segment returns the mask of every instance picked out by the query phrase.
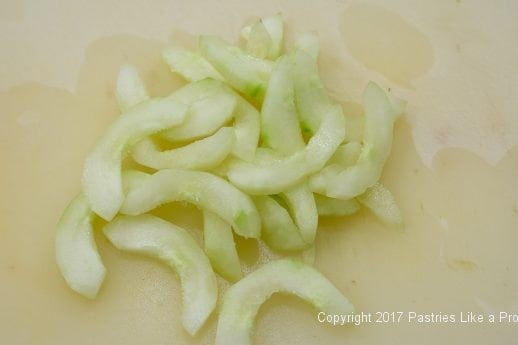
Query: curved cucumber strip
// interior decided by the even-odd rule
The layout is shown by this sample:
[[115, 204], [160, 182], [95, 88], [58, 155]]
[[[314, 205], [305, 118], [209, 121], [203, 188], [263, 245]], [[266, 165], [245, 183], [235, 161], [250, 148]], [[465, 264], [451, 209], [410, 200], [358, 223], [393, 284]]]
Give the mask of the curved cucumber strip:
[[283, 46], [284, 27], [281, 13], [268, 17], [262, 19], [262, 22], [269, 35], [271, 40], [271, 44], [267, 58], [271, 60], [277, 59], [281, 54]]
[[220, 38], [215, 36], [200, 36], [199, 43], [199, 49], [202, 54], [226, 80], [231, 85], [236, 89], [255, 100], [260, 100], [263, 98], [271, 72], [273, 66], [271, 61], [256, 58], [244, 53], [238, 48], [229, 44]]
[[55, 241], [56, 249], [56, 261], [62, 275], [71, 289], [84, 296], [91, 299], [95, 298], [105, 277], [106, 269], [102, 262], [95, 243], [92, 225], [92, 221], [95, 216], [85, 196], [81, 192], [66, 208], [58, 223]]
[[295, 187], [294, 187], [281, 194], [280, 195], [287, 204], [293, 219], [299, 230], [302, 238], [305, 243], [313, 243], [314, 241], [318, 225], [318, 213], [313, 194], [310, 190], [306, 183]]
[[243, 160], [248, 161], [252, 160], [255, 155], [256, 149], [258, 145], [260, 132], [260, 116], [258, 111], [248, 102], [243, 98], [236, 94], [238, 99], [234, 114], [235, 119], [233, 127], [236, 135], [236, 142], [233, 151], [233, 155]]
[[269, 163], [236, 161], [231, 164], [228, 173], [228, 177], [232, 183], [247, 193], [259, 195], [270, 194], [277, 194], [301, 182], [305, 177], [318, 171], [323, 167], [343, 140], [345, 123], [343, 113], [341, 107], [337, 106], [327, 106], [325, 109], [319, 129], [309, 141], [307, 146], [301, 151], [296, 152], [292, 155]]
[[273, 16], [264, 18], [250, 26], [244, 27], [242, 31], [242, 37], [248, 42], [246, 47], [247, 53], [260, 58], [266, 58], [270, 60], [276, 60], [281, 54], [283, 42], [283, 20], [281, 14], [278, 14]]
[[321, 81], [318, 70], [317, 60], [301, 49], [295, 51], [293, 58], [295, 66], [294, 71], [295, 80], [294, 84], [295, 88], [296, 104], [300, 119], [301, 125], [303, 132], [311, 135], [318, 130], [322, 116], [326, 112], [326, 108], [332, 104], [327, 95], [327, 91]]
[[231, 227], [231, 225], [212, 212], [207, 211], [203, 211], [204, 240], [205, 252], [209, 258], [214, 269], [217, 273], [230, 282], [238, 281], [242, 276], [240, 262], [235, 245]]
[[320, 49], [319, 38], [317, 34], [312, 32], [307, 32], [309, 33], [304, 33], [298, 36], [295, 44], [295, 48], [301, 50], [307, 54], [316, 61], [318, 57], [319, 51]]
[[261, 136], [263, 144], [283, 154], [290, 154], [303, 149], [305, 145], [302, 136], [298, 121], [298, 117], [295, 105], [294, 98], [293, 77], [292, 64], [289, 57], [285, 56], [278, 59], [276, 63], [270, 79], [263, 104], [261, 110]]
[[170, 129], [161, 134], [166, 139], [172, 141], [182, 141], [202, 138], [212, 134], [230, 120], [236, 107], [237, 100], [235, 94], [228, 91], [224, 84], [216, 80], [210, 79], [206, 79], [191, 83], [174, 92], [168, 98], [190, 105], [187, 117], [181, 125]]
[[299, 230], [292, 220], [288, 212], [275, 200], [268, 196], [257, 196], [253, 198], [260, 215], [263, 228], [262, 238], [269, 247], [276, 250], [298, 250], [308, 248], [308, 243], [304, 242], [302, 238]]
[[113, 245], [118, 249], [144, 255], [161, 260], [176, 271], [181, 281], [183, 305], [182, 320], [183, 327], [189, 334], [194, 335], [203, 325], [216, 306], [217, 294], [218, 289], [215, 275], [205, 254], [188, 232], [181, 228], [154, 216], [148, 215], [141, 215], [135, 217], [119, 216], [104, 227], [103, 232]]
[[176, 149], [161, 151], [154, 141], [150, 139], [145, 139], [138, 143], [132, 150], [132, 154], [135, 161], [142, 165], [156, 169], [193, 169], [203, 170], [215, 167], [223, 161], [233, 149], [235, 141], [234, 129], [227, 127], [223, 127], [211, 136]]
[[247, 34], [247, 41], [246, 45], [245, 52], [250, 55], [258, 58], [263, 59], [268, 57], [269, 52], [272, 42], [271, 38], [262, 21], [256, 21], [250, 28]]
[[335, 152], [328, 162], [329, 165], [333, 164], [337, 164], [343, 166], [341, 167], [346, 167], [354, 165], [357, 161], [361, 153], [362, 145], [358, 142], [350, 142], [345, 144], [340, 145]]
[[113, 218], [121, 206], [123, 199], [121, 176], [121, 162], [125, 149], [146, 136], [181, 123], [187, 111], [187, 107], [179, 102], [168, 99], [156, 99], [143, 102], [131, 108], [122, 116], [116, 119], [100, 139], [86, 160], [83, 175], [83, 191], [88, 199], [92, 209], [104, 219], [109, 220]]
[[392, 142], [394, 122], [397, 117], [393, 109], [389, 100], [382, 89], [373, 82], [369, 82], [364, 92], [363, 98], [363, 102], [365, 110], [365, 128], [363, 148], [356, 165], [342, 169], [338, 169], [333, 166], [327, 167], [310, 179], [310, 186], [313, 191], [331, 197], [343, 199], [349, 199], [357, 196], [365, 192], [367, 188], [375, 184], [379, 179], [381, 175], [382, 169], [390, 153]]
[[223, 78], [205, 58], [199, 54], [191, 51], [176, 47], [165, 48], [162, 54], [163, 59], [169, 66], [171, 71], [180, 75], [185, 79], [191, 82], [202, 80], [208, 78], [223, 80]]
[[129, 64], [121, 65], [117, 81], [116, 90], [116, 97], [122, 112], [133, 106], [149, 99], [147, 91], [135, 67]]
[[380, 183], [376, 183], [371, 187], [362, 195], [357, 198], [360, 203], [366, 207], [380, 220], [385, 224], [397, 228], [402, 228], [403, 224], [403, 219], [399, 208], [392, 193], [384, 186]]
[[292, 260], [283, 259], [270, 262], [250, 274], [228, 289], [224, 297], [217, 328], [216, 339], [216, 345], [226, 345], [231, 344], [252, 345], [251, 332], [254, 324], [254, 320], [261, 305], [274, 293], [279, 292], [293, 294], [309, 303], [318, 310], [333, 315], [344, 315], [354, 313], [354, 308], [347, 298], [326, 278], [311, 266]]
[[354, 199], [345, 200], [339, 199], [330, 198], [319, 194], [314, 194], [314, 196], [318, 213], [321, 216], [346, 216], [351, 215], [355, 213], [359, 210], [359, 206], [358, 202]]
[[122, 214], [137, 215], [151, 210], [162, 204], [175, 201], [187, 201], [216, 214], [231, 225], [238, 234], [244, 237], [258, 238], [260, 234], [260, 219], [257, 211], [251, 199], [245, 194], [225, 180], [209, 173], [204, 172], [181, 170], [162, 170], [148, 177], [134, 189], [129, 190], [121, 210]]

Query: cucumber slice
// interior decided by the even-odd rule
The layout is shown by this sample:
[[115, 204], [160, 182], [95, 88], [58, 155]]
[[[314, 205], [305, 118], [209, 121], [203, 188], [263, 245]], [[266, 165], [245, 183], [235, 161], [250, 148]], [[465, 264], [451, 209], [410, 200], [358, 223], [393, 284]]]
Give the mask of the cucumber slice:
[[228, 289], [224, 297], [217, 328], [216, 339], [216, 345], [223, 345], [234, 344], [245, 345], [252, 344], [251, 333], [254, 324], [254, 320], [260, 307], [272, 294], [277, 292], [293, 294], [309, 303], [318, 310], [330, 315], [346, 315], [354, 313], [354, 308], [347, 298], [326, 278], [311, 266], [293, 260], [283, 259], [268, 263], [250, 274]]
[[260, 100], [263, 98], [272, 69], [273, 65], [271, 61], [256, 58], [246, 54], [236, 47], [229, 44], [217, 36], [200, 36], [199, 43], [199, 49], [202, 54], [226, 80], [231, 85], [236, 89], [254, 100]]
[[222, 82], [211, 79], [205, 79], [187, 85], [176, 91], [169, 97], [190, 106], [186, 119], [181, 125], [170, 129], [160, 134], [166, 139], [170, 141], [183, 141], [203, 138], [215, 132], [232, 118], [237, 102], [235, 94], [229, 92]]
[[214, 269], [218, 274], [228, 281], [233, 282], [238, 281], [242, 276], [240, 262], [232, 233], [231, 225], [212, 212], [208, 211], [203, 211], [204, 242], [205, 252], [209, 258]]
[[330, 106], [322, 108], [325, 110], [319, 129], [309, 141], [307, 146], [301, 151], [299, 151], [290, 156], [268, 163], [235, 161], [230, 164], [228, 173], [228, 177], [232, 183], [245, 192], [256, 195], [277, 194], [301, 182], [305, 177], [318, 171], [323, 167], [343, 140], [345, 126], [343, 113], [341, 107], [328, 105]]
[[260, 220], [259, 215], [250, 197], [242, 192], [225, 180], [209, 173], [204, 172], [181, 170], [161, 170], [145, 179], [138, 187], [129, 191], [120, 212], [130, 215], [138, 215], [151, 210], [162, 204], [174, 201], [186, 201], [198, 206], [202, 209], [213, 212], [230, 224], [238, 234], [244, 237], [258, 238], [260, 234]]
[[316, 258], [316, 251], [315, 244], [313, 244], [307, 249], [301, 252], [301, 260], [306, 264], [312, 266], [314, 265]]
[[310, 179], [310, 186], [313, 191], [331, 197], [343, 199], [349, 199], [360, 195], [379, 180], [384, 165], [390, 153], [392, 142], [394, 122], [397, 116], [389, 100], [382, 89], [373, 82], [369, 82], [364, 92], [363, 101], [365, 112], [365, 128], [363, 148], [356, 165], [340, 169], [335, 166], [328, 166]]
[[170, 68], [171, 71], [180, 75], [188, 81], [193, 82], [209, 78], [220, 80], [224, 79], [205, 58], [198, 53], [187, 50], [177, 47], [170, 47], [165, 49], [162, 54], [163, 59]]
[[157, 217], [149, 215], [141, 215], [136, 217], [118, 216], [111, 222], [104, 227], [103, 232], [110, 241], [117, 249], [140, 254], [160, 260], [176, 271], [180, 279], [182, 287], [182, 297], [183, 301], [182, 322], [184, 329], [193, 336], [203, 325], [216, 306], [218, 288], [215, 275], [206, 255], [187, 231]]
[[111, 220], [120, 208], [123, 198], [121, 175], [121, 161], [127, 147], [137, 142], [146, 136], [179, 124], [183, 121], [187, 110], [186, 106], [176, 101], [169, 99], [153, 99], [141, 103], [131, 108], [122, 116], [116, 119], [100, 139], [86, 160], [83, 175], [83, 191], [95, 213], [107, 220]]
[[174, 168], [191, 170], [206, 170], [217, 166], [224, 160], [233, 149], [235, 141], [234, 129], [227, 127], [223, 127], [211, 136], [176, 149], [161, 151], [152, 139], [145, 139], [135, 145], [132, 151], [132, 155], [136, 162], [142, 165], [156, 169], [174, 169]]
[[294, 80], [296, 102], [296, 106], [298, 111], [303, 132], [310, 135], [314, 134], [318, 129], [323, 115], [328, 107], [332, 104], [328, 96], [325, 88], [320, 79], [318, 69], [317, 60], [301, 49], [295, 51], [293, 58], [294, 64]]
[[187, 85], [169, 97], [191, 105], [187, 120], [181, 125], [171, 129], [161, 135], [169, 141], [181, 141], [201, 138], [212, 134], [219, 128], [234, 118], [235, 143], [232, 153], [237, 157], [244, 160], [251, 160], [255, 154], [259, 139], [260, 124], [259, 113], [253, 106], [229, 87], [215, 80], [207, 79]]
[[298, 36], [295, 45], [295, 49], [299, 49], [307, 54], [316, 61], [318, 57], [320, 47], [319, 46], [319, 38], [317, 34], [313, 32], [307, 32], [309, 33], [304, 33]]
[[258, 111], [248, 102], [243, 98], [236, 94], [238, 100], [234, 114], [235, 120], [233, 126], [236, 137], [236, 142], [233, 151], [233, 155], [243, 160], [248, 161], [252, 160], [255, 155], [256, 149], [258, 145], [260, 132], [260, 116]]
[[402, 229], [403, 225], [403, 219], [399, 208], [392, 193], [384, 186], [378, 182], [371, 187], [362, 195], [357, 198], [358, 201], [372, 212], [380, 221], [389, 226]]
[[149, 99], [147, 91], [138, 73], [137, 69], [133, 66], [128, 64], [123, 64], [120, 69], [117, 81], [116, 90], [116, 97], [122, 112], [133, 106]]
[[56, 251], [56, 261], [62, 275], [70, 288], [85, 297], [92, 299], [96, 297], [105, 277], [106, 269], [100, 258], [94, 238], [92, 223], [95, 216], [85, 196], [81, 192], [66, 208], [58, 223], [55, 241]]
[[251, 26], [249, 31], [246, 45], [245, 52], [250, 55], [262, 59], [264, 59], [268, 57], [272, 42], [271, 38], [269, 34], [261, 20], [259, 20]]
[[302, 238], [299, 230], [292, 220], [288, 212], [274, 199], [268, 196], [256, 196], [253, 199], [261, 218], [263, 229], [262, 238], [269, 247], [276, 250], [300, 250], [309, 247], [308, 243], [304, 242]]
[[282, 15], [279, 13], [269, 17], [262, 18], [262, 22], [270, 37], [271, 41], [269, 52], [267, 58], [271, 60], [276, 60], [281, 54], [283, 48], [283, 44], [284, 28]]
[[318, 225], [318, 214], [313, 194], [310, 190], [306, 183], [304, 183], [286, 191], [286, 192], [280, 194], [281, 198], [285, 201], [292, 217], [299, 231], [302, 238], [305, 243], [313, 243], [314, 241]]
[[359, 210], [359, 206], [358, 202], [354, 199], [345, 200], [339, 199], [330, 198], [319, 194], [314, 194], [314, 196], [318, 213], [321, 216], [346, 216], [351, 215], [355, 213]]
[[246, 51], [251, 55], [261, 58], [266, 58], [270, 60], [276, 60], [281, 55], [283, 43], [283, 34], [284, 32], [282, 14], [277, 14], [273, 16], [264, 18], [251, 25], [242, 28], [241, 35], [246, 41]]
[[357, 161], [361, 153], [362, 145], [358, 142], [351, 142], [344, 144], [340, 145], [335, 152], [328, 162], [328, 165], [335, 164], [341, 165], [342, 167], [346, 167], [354, 165]]
[[271, 76], [261, 110], [261, 136], [263, 144], [285, 155], [290, 154], [303, 149], [305, 145], [302, 136], [298, 121], [298, 117], [295, 106], [294, 99], [293, 77], [292, 64], [289, 57], [283, 55], [276, 63]]

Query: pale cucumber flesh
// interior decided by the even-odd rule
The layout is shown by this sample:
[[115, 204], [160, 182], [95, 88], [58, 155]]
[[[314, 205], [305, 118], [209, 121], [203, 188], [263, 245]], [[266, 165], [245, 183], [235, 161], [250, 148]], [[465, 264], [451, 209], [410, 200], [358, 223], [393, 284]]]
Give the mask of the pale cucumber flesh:
[[216, 345], [226, 345], [230, 344], [251, 345], [252, 341], [251, 337], [255, 318], [262, 304], [274, 293], [286, 293], [294, 295], [309, 303], [316, 309], [331, 315], [349, 315], [354, 313], [354, 307], [349, 301], [331, 282], [315, 269], [301, 262], [285, 259], [268, 262], [229, 288], [223, 298], [216, 334]]
[[194, 335], [201, 328], [216, 306], [218, 288], [214, 272], [206, 255], [189, 233], [184, 229], [167, 222], [157, 217], [149, 215], [141, 215], [136, 217], [119, 216], [105, 226], [103, 231], [106, 236], [115, 247], [121, 250], [139, 254], [158, 259], [176, 271], [182, 284], [182, 302], [183, 306], [182, 319], [183, 326], [189, 334]]

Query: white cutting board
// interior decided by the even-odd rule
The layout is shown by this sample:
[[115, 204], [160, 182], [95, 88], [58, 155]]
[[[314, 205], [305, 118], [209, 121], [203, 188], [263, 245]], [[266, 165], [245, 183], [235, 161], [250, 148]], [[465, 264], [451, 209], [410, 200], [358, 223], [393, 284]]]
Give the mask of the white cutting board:
[[[321, 66], [323, 79], [334, 97], [349, 111], [359, 111], [360, 92], [370, 78], [409, 101], [408, 112], [396, 127], [393, 151], [381, 180], [392, 190], [403, 211], [407, 231], [401, 235], [383, 227], [367, 211], [346, 219], [322, 221], [318, 235], [316, 266], [363, 312], [481, 313], [518, 312], [518, 148], [518, 47], [518, 3], [514, 1], [452, 0], [428, 1], [311, 1], [307, 0], [219, 1], [31, 1], [1, 0], [0, 7], [0, 344], [115, 344], [213, 344], [216, 317], [193, 339], [180, 326], [180, 285], [172, 272], [154, 261], [118, 252], [99, 236], [99, 246], [109, 274], [97, 299], [89, 302], [67, 289], [54, 263], [54, 227], [66, 203], [79, 191], [82, 162], [94, 142], [118, 113], [113, 91], [118, 68], [124, 61], [138, 66], [153, 95], [164, 95], [182, 83], [160, 60], [160, 50], [170, 41], [194, 46], [194, 35], [204, 33], [219, 34], [236, 41], [241, 26], [255, 17], [282, 11], [286, 19], [289, 41], [296, 33], [316, 29], [322, 40]], [[259, 311], [254, 344], [488, 344], [513, 344], [518, 336], [518, 323], [459, 324], [366, 324], [354, 327], [335, 327], [318, 323], [316, 312], [298, 299], [275, 296]], [[161, 215], [198, 233], [201, 223], [195, 210], [177, 206], [158, 210]], [[244, 260], [252, 263], [258, 254], [253, 242], [239, 243]]]

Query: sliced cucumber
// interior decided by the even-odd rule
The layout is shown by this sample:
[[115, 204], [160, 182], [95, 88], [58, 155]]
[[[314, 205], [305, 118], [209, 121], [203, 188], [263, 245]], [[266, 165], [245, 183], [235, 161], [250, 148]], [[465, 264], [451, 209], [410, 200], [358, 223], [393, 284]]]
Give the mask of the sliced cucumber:
[[235, 232], [244, 237], [258, 238], [260, 234], [260, 220], [259, 215], [250, 197], [242, 192], [225, 180], [209, 173], [204, 172], [181, 170], [161, 170], [142, 181], [138, 187], [129, 191], [120, 212], [130, 215], [137, 215], [151, 210], [162, 204], [174, 201], [186, 201], [194, 204], [205, 210], [211, 211], [233, 226]]
[[272, 40], [262, 21], [260, 20], [251, 26], [249, 31], [247, 35], [247, 40], [246, 45], [245, 52], [250, 55], [258, 58], [263, 59], [267, 58], [272, 44]]
[[296, 106], [298, 111], [303, 132], [310, 135], [314, 134], [319, 128], [322, 117], [326, 112], [328, 107], [332, 104], [328, 96], [325, 88], [320, 79], [318, 69], [317, 60], [301, 49], [295, 51], [293, 58], [294, 64], [294, 81], [296, 101]]
[[292, 260], [283, 259], [271, 262], [254, 271], [234, 285], [229, 288], [224, 296], [217, 328], [216, 339], [216, 345], [223, 345], [234, 344], [245, 345], [252, 344], [251, 334], [254, 324], [254, 320], [260, 307], [272, 294], [277, 292], [293, 294], [309, 303], [318, 310], [330, 315], [348, 315], [354, 313], [354, 308], [347, 298], [326, 278], [311, 266]]
[[229, 84], [252, 99], [259, 100], [263, 98], [272, 69], [273, 65], [271, 61], [256, 58], [246, 54], [237, 47], [233, 46], [216, 36], [200, 36], [199, 43], [199, 49], [202, 54], [215, 68], [225, 79]]
[[314, 242], [315, 237], [318, 225], [318, 214], [313, 194], [310, 190], [306, 183], [294, 187], [280, 194], [280, 195], [286, 203], [290, 211], [290, 213], [297, 227], [304, 242], [309, 244]]
[[276, 60], [281, 54], [283, 48], [284, 30], [283, 20], [282, 16], [279, 12], [278, 14], [268, 17], [263, 18], [262, 22], [268, 33], [271, 39], [271, 43], [269, 51], [267, 58], [271, 60]]
[[182, 296], [183, 302], [182, 325], [189, 334], [194, 335], [203, 325], [216, 306], [217, 294], [218, 289], [215, 275], [206, 255], [187, 231], [157, 217], [149, 215], [141, 215], [136, 217], [119, 216], [104, 227], [103, 232], [113, 245], [120, 250], [141, 254], [161, 260], [177, 272], [182, 285]]
[[238, 100], [234, 114], [235, 120], [233, 126], [235, 132], [236, 140], [233, 151], [233, 155], [243, 160], [248, 161], [252, 160], [255, 155], [256, 149], [258, 145], [260, 132], [260, 117], [259, 113], [250, 103], [240, 96], [236, 94]]
[[170, 97], [185, 104], [189, 104], [190, 106], [185, 122], [179, 126], [170, 129], [161, 134], [166, 139], [172, 141], [182, 141], [202, 138], [212, 134], [226, 123], [230, 121], [233, 116], [237, 101], [235, 94], [229, 92], [223, 83], [213, 79], [206, 79], [191, 83], [174, 92]]
[[58, 223], [55, 241], [56, 251], [56, 261], [62, 275], [70, 288], [85, 297], [92, 299], [96, 297], [105, 277], [106, 269], [98, 252], [94, 237], [92, 222], [95, 216], [85, 196], [81, 192], [66, 208]]
[[230, 282], [238, 281], [242, 276], [240, 261], [235, 245], [231, 227], [231, 225], [212, 212], [204, 210], [203, 214], [204, 242], [205, 252], [209, 258], [214, 269], [217, 273]]
[[191, 82], [202, 80], [206, 78], [210, 78], [220, 80], [224, 79], [205, 58], [198, 53], [177, 47], [169, 47], [164, 50], [162, 54], [163, 59], [169, 66], [172, 72], [180, 75], [185, 79]]
[[384, 186], [378, 182], [368, 189], [364, 194], [359, 196], [357, 199], [360, 203], [366, 207], [381, 221], [385, 224], [395, 228], [403, 228], [403, 219], [399, 208], [392, 193]]
[[389, 100], [382, 89], [373, 82], [369, 82], [364, 92], [363, 101], [365, 112], [365, 128], [363, 148], [356, 164], [340, 170], [335, 166], [328, 166], [309, 180], [312, 191], [332, 197], [343, 199], [349, 199], [360, 195], [377, 182], [380, 177], [383, 167], [390, 153], [392, 142], [394, 122], [397, 116]]
[[145, 139], [135, 145], [132, 151], [132, 155], [136, 162], [142, 165], [156, 169], [169, 169], [206, 170], [217, 166], [225, 159], [234, 148], [235, 138], [234, 129], [227, 127], [223, 127], [211, 136], [194, 142], [182, 147], [165, 151], [161, 151], [155, 142], [151, 139]]
[[328, 105], [325, 109], [319, 129], [309, 141], [305, 149], [285, 158], [268, 163], [260, 162], [251, 162], [235, 161], [230, 164], [228, 175], [230, 181], [245, 192], [256, 195], [277, 194], [301, 182], [305, 177], [318, 171], [323, 167], [343, 140], [345, 123], [343, 113], [341, 107]]
[[302, 150], [305, 146], [298, 121], [298, 117], [294, 100], [293, 75], [292, 64], [289, 57], [283, 55], [276, 63], [271, 76], [263, 104], [261, 110], [261, 132], [262, 144], [267, 146], [283, 154], [292, 154], [297, 151]]
[[309, 55], [315, 61], [317, 60], [320, 48], [319, 39], [318, 35], [312, 32], [308, 32], [298, 36], [295, 43], [295, 49], [299, 49]]
[[246, 51], [251, 55], [261, 58], [266, 58], [270, 60], [276, 60], [281, 55], [283, 43], [283, 38], [284, 32], [282, 15], [280, 13], [273, 16], [267, 17], [260, 20], [249, 26], [245, 26], [241, 31], [241, 35], [246, 41]]
[[100, 139], [86, 160], [83, 175], [83, 191], [89, 201], [91, 208], [104, 219], [109, 220], [113, 218], [121, 206], [123, 198], [121, 175], [121, 161], [127, 147], [137, 142], [146, 136], [179, 124], [184, 120], [187, 109], [185, 105], [170, 99], [153, 99], [141, 103], [131, 108], [122, 116], [116, 119]]
[[359, 210], [359, 206], [358, 202], [354, 199], [345, 200], [332, 198], [317, 194], [314, 194], [314, 196], [318, 213], [321, 216], [346, 216], [351, 215], [355, 213]]
[[276, 250], [300, 250], [309, 247], [309, 244], [303, 241], [299, 230], [292, 220], [288, 212], [274, 199], [268, 196], [256, 196], [253, 199], [261, 217], [263, 229], [262, 238], [269, 247]]
[[344, 144], [340, 145], [335, 152], [328, 162], [328, 165], [335, 164], [341, 165], [343, 167], [348, 167], [354, 165], [357, 161], [361, 153], [362, 145], [358, 142], [351, 142]]
[[149, 99], [147, 91], [135, 67], [129, 64], [121, 65], [117, 81], [116, 94], [120, 109], [124, 111], [133, 106]]
[[307, 249], [301, 252], [301, 259], [305, 264], [313, 266], [315, 262], [316, 258], [316, 251], [315, 244], [313, 244]]

